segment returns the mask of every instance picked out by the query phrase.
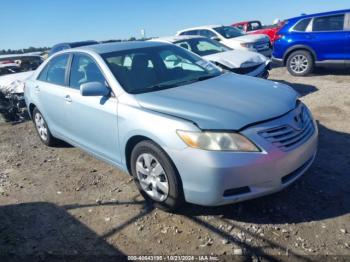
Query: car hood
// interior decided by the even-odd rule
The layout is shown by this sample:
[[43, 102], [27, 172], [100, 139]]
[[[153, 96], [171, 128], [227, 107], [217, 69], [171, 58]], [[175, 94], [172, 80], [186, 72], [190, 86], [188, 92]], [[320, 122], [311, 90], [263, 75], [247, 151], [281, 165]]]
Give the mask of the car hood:
[[269, 39], [266, 35], [262, 34], [247, 34], [245, 35], [229, 39], [227, 39], [228, 41], [232, 40], [234, 41], [238, 41], [248, 43], [265, 42], [269, 41]]
[[151, 110], [189, 120], [195, 123], [202, 129], [207, 129], [238, 130], [247, 125], [258, 122], [277, 117], [286, 113], [294, 108], [296, 104], [297, 94], [293, 89], [286, 85], [256, 78], [238, 75], [231, 73], [225, 73], [220, 76], [191, 84], [169, 89], [141, 94], [135, 95], [136, 98], [141, 107]]
[[23, 93], [24, 82], [31, 77], [34, 71], [27, 71], [29, 72], [24, 72], [11, 74], [5, 75], [0, 77], [0, 91], [4, 93]]
[[268, 59], [264, 56], [258, 53], [249, 51], [238, 50], [235, 50], [231, 51], [223, 52], [205, 56], [202, 57], [207, 60], [212, 62], [221, 64], [229, 68], [244, 68], [253, 66], [261, 64], [266, 62]]

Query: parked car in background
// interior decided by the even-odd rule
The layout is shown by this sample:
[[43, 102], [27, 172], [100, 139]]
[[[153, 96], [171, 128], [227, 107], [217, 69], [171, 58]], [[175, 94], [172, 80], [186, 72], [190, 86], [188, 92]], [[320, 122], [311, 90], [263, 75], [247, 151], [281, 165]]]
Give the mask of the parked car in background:
[[279, 22], [279, 23], [267, 26], [261, 25], [263, 24], [259, 21], [256, 20], [252, 21], [246, 21], [232, 24], [232, 26], [237, 28], [248, 34], [263, 34], [268, 36], [270, 40], [270, 41], [273, 45], [274, 42], [277, 38], [278, 34], [277, 34], [281, 27], [283, 26], [284, 22]]
[[184, 49], [172, 44], [146, 41], [94, 45], [62, 51], [49, 58], [26, 83], [25, 96], [27, 106], [41, 140], [47, 145], [54, 145], [57, 139], [65, 140], [130, 173], [141, 193], [146, 199], [165, 209], [174, 209], [182, 205], [184, 201], [204, 205], [219, 205], [237, 202], [275, 192], [284, 188], [300, 177], [311, 165], [315, 157], [317, 145], [317, 126], [308, 108], [301, 102], [293, 89], [283, 84], [221, 71], [211, 63]]
[[10, 54], [6, 55], [0, 55], [0, 64], [10, 64], [8, 63], [17, 64], [20, 68], [20, 70], [24, 72], [29, 71], [35, 70], [38, 66], [39, 67], [44, 60], [40, 55], [30, 54]]
[[26, 108], [24, 100], [24, 84], [27, 78], [31, 76], [34, 70], [43, 62], [43, 58], [38, 54], [29, 53], [31, 54], [19, 54], [1, 55], [0, 58], [0, 113], [6, 121], [17, 122], [23, 120], [25, 115]]
[[99, 42], [93, 40], [90, 40], [86, 41], [75, 42], [65, 43], [61, 43], [54, 45], [51, 49], [49, 53], [49, 56], [53, 55], [53, 54], [66, 49], [78, 47], [92, 45], [98, 44]]
[[234, 50], [214, 40], [200, 36], [190, 36], [185, 35], [181, 36], [162, 37], [150, 40], [153, 41], [160, 41], [175, 44], [190, 51], [215, 64], [221, 68], [236, 73], [257, 77], [266, 78], [269, 76], [269, 71], [271, 67], [270, 60], [263, 55], [256, 52], [241, 50]]
[[285, 25], [280, 30], [278, 39], [274, 44], [273, 59], [285, 65], [290, 73], [295, 76], [304, 76], [310, 74], [313, 70], [315, 65], [332, 63], [343, 64], [350, 63], [350, 9], [309, 15], [305, 15], [293, 18], [287, 20]]
[[9, 62], [1, 63], [0, 61], [0, 76], [11, 74], [22, 72], [22, 71], [19, 65], [11, 61], [7, 61]]
[[210, 38], [214, 40], [218, 41], [227, 46], [236, 50], [240, 50], [253, 51], [258, 52], [268, 57], [271, 56], [272, 51], [272, 47], [269, 38], [265, 35], [259, 34], [253, 35], [249, 35], [244, 33], [240, 30], [236, 28], [230, 26], [216, 25], [211, 25], [209, 26], [205, 26], [197, 27], [186, 29], [180, 31], [175, 35], [198, 35]]
[[[26, 107], [24, 99], [24, 89], [25, 81], [32, 75], [33, 71], [24, 72], [20, 71], [20, 67], [15, 63], [9, 70], [13, 71], [15, 67], [15, 71], [4, 75], [0, 75], [0, 113], [6, 121], [20, 121], [24, 119], [25, 109]], [[3, 68], [0, 63], [0, 73]]]

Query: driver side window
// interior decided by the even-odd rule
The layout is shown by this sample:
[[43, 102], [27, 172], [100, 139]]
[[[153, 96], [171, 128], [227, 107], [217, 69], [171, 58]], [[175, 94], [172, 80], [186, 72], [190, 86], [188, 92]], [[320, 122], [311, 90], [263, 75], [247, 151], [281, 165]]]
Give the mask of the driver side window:
[[82, 84], [90, 82], [99, 82], [105, 85], [105, 79], [99, 68], [94, 60], [88, 56], [83, 54], [74, 54], [71, 67], [69, 86], [74, 89], [75, 89], [79, 90], [81, 85]]

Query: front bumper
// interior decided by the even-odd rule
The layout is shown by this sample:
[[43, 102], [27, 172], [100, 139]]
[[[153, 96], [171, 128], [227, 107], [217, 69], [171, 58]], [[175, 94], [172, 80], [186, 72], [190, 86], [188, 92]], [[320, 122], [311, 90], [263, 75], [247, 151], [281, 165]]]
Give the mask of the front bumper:
[[192, 148], [188, 148], [180, 151], [169, 151], [170, 156], [173, 160], [180, 174], [183, 184], [184, 193], [186, 201], [191, 203], [208, 206], [214, 206], [233, 203], [242, 201], [273, 193], [283, 189], [300, 177], [311, 165], [315, 158], [317, 147], [317, 142], [318, 132], [316, 124], [313, 120], [314, 130], [313, 134], [304, 142], [291, 150], [283, 151], [260, 136], [258, 132], [262, 130], [280, 125], [284, 123], [295, 115], [290, 113], [278, 119], [257, 125], [240, 132], [244, 135], [256, 143], [264, 151], [256, 153], [232, 152], [220, 152], [200, 150]]
[[272, 58], [271, 58], [273, 62], [274, 63], [281, 66], [284, 64], [283, 59], [277, 58], [272, 56]]
[[267, 79], [269, 76], [269, 72], [271, 69], [271, 62], [272, 61], [268, 60], [267, 61], [255, 70], [245, 75], [252, 76]]

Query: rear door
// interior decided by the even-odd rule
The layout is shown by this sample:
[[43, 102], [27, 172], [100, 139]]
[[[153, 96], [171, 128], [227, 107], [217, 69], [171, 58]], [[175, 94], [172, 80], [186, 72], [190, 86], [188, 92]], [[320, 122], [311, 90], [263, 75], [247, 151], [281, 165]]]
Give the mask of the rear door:
[[314, 17], [312, 21], [312, 26], [311, 31], [306, 36], [308, 39], [309, 44], [313, 49], [316, 52], [318, 60], [343, 60], [345, 55], [346, 43], [345, 22], [345, 14], [337, 14], [335, 15]]
[[48, 63], [43, 70], [42, 70], [34, 84], [34, 92], [38, 98], [39, 103], [38, 107], [41, 112], [44, 116], [47, 122], [50, 129], [54, 134], [58, 134], [61, 136], [65, 136], [67, 132], [67, 128], [65, 115], [64, 108], [64, 92], [66, 84], [67, 71], [67, 67], [69, 58], [69, 54], [64, 54], [56, 56], [52, 59]]
[[65, 100], [66, 116], [69, 128], [69, 139], [86, 149], [109, 161], [116, 163], [120, 163], [120, 157], [118, 141], [117, 99], [114, 95], [102, 97], [103, 96], [82, 96], [80, 93], [80, 86], [85, 83], [92, 82], [100, 82], [108, 86], [105, 78], [98, 65], [93, 58], [86, 54], [80, 53], [75, 53], [72, 60], [70, 68], [69, 86], [65, 91]]

